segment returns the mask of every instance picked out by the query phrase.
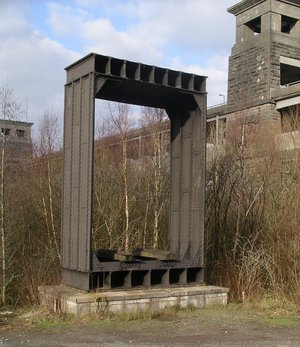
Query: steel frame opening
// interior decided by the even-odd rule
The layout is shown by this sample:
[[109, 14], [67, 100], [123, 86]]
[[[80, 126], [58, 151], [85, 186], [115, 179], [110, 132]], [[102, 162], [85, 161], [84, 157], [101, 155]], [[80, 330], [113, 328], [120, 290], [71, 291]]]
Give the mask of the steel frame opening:
[[[155, 285], [165, 286], [179, 284], [200, 283], [204, 281], [204, 208], [205, 186], [206, 126], [206, 77], [96, 54], [92, 53], [66, 68], [67, 80], [65, 87], [64, 139], [63, 156], [62, 232], [62, 283], [86, 291], [108, 288], [135, 288], [140, 286], [147, 287]], [[110, 260], [102, 261], [91, 245], [92, 235], [93, 160], [94, 144], [95, 98], [138, 105], [165, 109], [171, 122], [171, 162], [170, 179], [171, 185], [169, 235], [169, 252], [145, 250], [127, 255], [111, 250], [106, 251]]]

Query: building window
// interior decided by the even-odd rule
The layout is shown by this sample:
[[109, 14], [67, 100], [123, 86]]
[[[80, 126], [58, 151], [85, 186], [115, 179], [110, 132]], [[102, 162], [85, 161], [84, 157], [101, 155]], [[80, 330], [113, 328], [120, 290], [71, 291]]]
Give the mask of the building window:
[[206, 137], [207, 143], [211, 145], [215, 145], [216, 143], [216, 122], [214, 121], [208, 121], [206, 127]]
[[283, 15], [281, 18], [281, 32], [284, 33], [291, 34], [292, 30], [298, 21], [297, 19], [286, 16]]
[[11, 129], [7, 128], [1, 128], [1, 134], [6, 135], [4, 136], [9, 136], [10, 134]]
[[251, 29], [252, 30], [254, 35], [259, 35], [261, 32], [261, 17], [257, 17], [259, 18], [256, 18], [246, 23], [247, 27]]
[[222, 145], [225, 143], [226, 131], [226, 119], [224, 118], [221, 119], [217, 116], [216, 120], [210, 121], [207, 122], [206, 128], [206, 132], [207, 144], [210, 145]]
[[16, 132], [17, 137], [25, 137], [25, 130], [23, 130], [17, 129]]
[[293, 106], [287, 107], [280, 110], [281, 118], [281, 122], [282, 132], [285, 133], [292, 132], [298, 130], [300, 130], [300, 107], [299, 105], [295, 105]]
[[300, 60], [284, 57], [280, 57], [280, 83], [282, 86], [291, 84], [298, 83], [300, 82]]

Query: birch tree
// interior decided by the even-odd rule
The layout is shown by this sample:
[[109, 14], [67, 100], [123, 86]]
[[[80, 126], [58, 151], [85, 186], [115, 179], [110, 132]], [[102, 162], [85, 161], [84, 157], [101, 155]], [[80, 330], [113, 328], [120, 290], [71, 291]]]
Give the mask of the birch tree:
[[39, 207], [43, 215], [48, 237], [50, 250], [53, 250], [53, 256], [58, 258], [60, 261], [60, 236], [59, 225], [57, 217], [59, 208], [59, 202], [56, 198], [61, 196], [57, 193], [60, 188], [60, 177], [57, 176], [57, 172], [60, 167], [60, 159], [57, 158], [58, 153], [56, 153], [61, 146], [61, 142], [62, 138], [61, 133], [61, 129], [59, 123], [58, 115], [53, 112], [46, 111], [38, 125], [39, 135], [35, 145], [35, 153], [38, 158], [40, 170], [45, 174], [39, 175], [40, 179], [38, 183], [40, 195]]
[[[166, 219], [166, 211], [168, 199], [168, 192], [169, 184], [168, 180], [169, 174], [169, 157], [167, 152], [167, 148], [169, 144], [169, 128], [166, 124], [167, 118], [165, 111], [162, 109], [147, 107], [142, 107], [142, 125], [147, 128], [148, 135], [146, 140], [147, 145], [148, 179], [148, 197], [151, 197], [152, 203], [151, 209], [153, 213], [153, 220], [150, 226], [152, 230], [152, 243], [151, 247], [154, 249], [158, 249], [159, 245], [159, 237], [162, 237], [161, 233], [163, 229], [161, 223], [162, 219]], [[146, 221], [148, 218], [149, 205], [150, 201], [149, 200], [146, 206]], [[144, 237], [144, 248], [145, 246], [145, 236]], [[145, 234], [147, 230], [143, 230]]]
[[119, 137], [121, 148], [121, 173], [123, 186], [124, 208], [125, 221], [124, 224], [124, 248], [126, 251], [129, 250], [130, 245], [129, 234], [130, 221], [129, 198], [129, 185], [128, 168], [127, 145], [127, 138], [126, 136], [130, 129], [132, 125], [130, 117], [130, 107], [128, 104], [116, 103], [115, 102], [114, 106], [109, 106], [110, 113], [112, 126], [112, 131], [116, 133]]

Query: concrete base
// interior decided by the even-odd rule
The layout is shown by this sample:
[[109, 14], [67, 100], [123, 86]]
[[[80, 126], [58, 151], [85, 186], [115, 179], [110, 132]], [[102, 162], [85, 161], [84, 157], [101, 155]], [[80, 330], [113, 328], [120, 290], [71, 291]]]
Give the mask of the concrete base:
[[107, 291], [96, 293], [89, 293], [61, 285], [59, 286], [43, 286], [38, 288], [39, 294], [40, 304], [55, 312], [62, 312], [75, 315], [79, 317], [100, 312], [125, 313], [141, 312], [149, 310], [154, 311], [159, 311], [169, 306], [178, 305], [182, 308], [190, 306], [198, 308], [203, 308], [208, 305], [215, 304], [226, 305], [228, 298], [228, 289], [219, 287], [202, 285], [186, 287], [176, 287], [132, 290], [111, 291]]

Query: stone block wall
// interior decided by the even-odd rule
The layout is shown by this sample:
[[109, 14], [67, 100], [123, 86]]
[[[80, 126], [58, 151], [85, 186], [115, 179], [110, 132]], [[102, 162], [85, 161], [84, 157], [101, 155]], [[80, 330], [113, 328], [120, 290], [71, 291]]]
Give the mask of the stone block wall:
[[[296, 46], [294, 40], [290, 43], [288, 39], [285, 44], [282, 40], [276, 40], [276, 37], [275, 37], [271, 46], [271, 53], [270, 51], [271, 56], [270, 77], [270, 84], [271, 90], [276, 89], [280, 86], [280, 58], [281, 56], [294, 59], [300, 60], [300, 40]], [[293, 43], [294, 45], [290, 44]]]
[[229, 60], [228, 96], [228, 107], [233, 110], [242, 109], [261, 104], [266, 102], [270, 99], [269, 92], [269, 50], [262, 44], [264, 40], [260, 40], [261, 45], [254, 42], [246, 49], [240, 50], [231, 56]]

